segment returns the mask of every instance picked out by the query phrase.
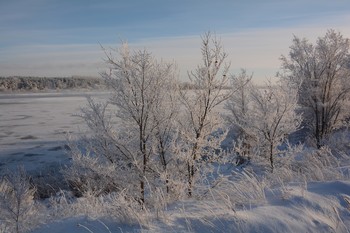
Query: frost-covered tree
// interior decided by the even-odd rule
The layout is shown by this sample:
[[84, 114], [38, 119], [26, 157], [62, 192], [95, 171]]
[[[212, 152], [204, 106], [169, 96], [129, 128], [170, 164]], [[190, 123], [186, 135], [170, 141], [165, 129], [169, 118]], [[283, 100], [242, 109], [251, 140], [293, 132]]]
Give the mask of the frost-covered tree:
[[349, 108], [350, 86], [350, 55], [349, 51], [350, 41], [338, 33], [333, 30], [328, 30], [325, 36], [318, 38], [316, 44], [312, 44], [306, 39], [301, 39], [295, 36], [290, 49], [289, 56], [281, 56], [282, 66], [281, 77], [291, 83], [298, 91], [298, 96], [299, 104], [303, 107], [305, 123], [311, 128], [318, 148], [322, 146], [324, 138], [335, 129], [341, 126], [343, 122], [349, 115], [348, 106]]
[[[124, 158], [127, 162], [128, 166], [134, 167], [140, 184], [141, 202], [144, 203], [145, 197], [145, 184], [148, 174], [153, 172], [149, 163], [155, 153], [160, 154], [164, 166], [164, 161], [166, 148], [164, 136], [168, 131], [163, 131], [163, 125], [169, 126], [168, 119], [172, 117], [174, 113], [165, 109], [174, 105], [166, 103], [171, 100], [167, 95], [172, 88], [171, 84], [175, 78], [175, 68], [173, 64], [156, 60], [147, 50], [130, 51], [126, 43], [122, 46], [117, 52], [117, 57], [113, 57], [112, 52], [106, 53], [111, 72], [103, 74], [109, 86], [113, 91], [112, 95], [109, 101], [111, 105], [116, 107], [116, 112], [118, 131], [112, 132], [112, 138], [109, 133], [108, 139], [113, 138], [113, 144], [116, 149], [114, 153]], [[157, 152], [154, 151], [154, 145], [152, 139], [162, 138], [161, 142], [164, 149]]]
[[193, 191], [193, 187], [197, 174], [200, 173], [200, 165], [204, 159], [208, 159], [212, 157], [215, 151], [220, 145], [220, 137], [212, 135], [221, 125], [222, 121], [217, 109], [218, 105], [227, 99], [231, 93], [224, 89], [228, 86], [229, 81], [227, 75], [229, 66], [224, 63], [228, 55], [224, 51], [220, 41], [209, 32], [202, 36], [202, 45], [201, 50], [203, 63], [197, 67], [195, 71], [189, 73], [190, 84], [196, 88], [190, 91], [186, 90], [180, 90], [180, 100], [183, 105], [183, 114], [180, 122], [181, 128], [181, 136], [184, 141], [181, 151], [185, 153], [187, 170], [188, 190], [188, 195], [191, 196]]
[[231, 78], [231, 90], [233, 93], [231, 97], [225, 102], [224, 109], [228, 110], [230, 113], [225, 115], [225, 119], [228, 124], [237, 134], [237, 140], [242, 148], [241, 154], [240, 155], [244, 157], [250, 157], [250, 150], [252, 146], [254, 139], [254, 135], [251, 135], [251, 132], [245, 130], [249, 129], [248, 128], [246, 119], [249, 113], [251, 98], [250, 99], [251, 91], [253, 87], [251, 83], [252, 75], [247, 74], [246, 70], [242, 69], [239, 75], [235, 76], [234, 74]]
[[12, 172], [4, 177], [0, 181], [0, 218], [6, 222], [9, 222], [11, 226], [12, 232], [17, 232], [15, 233], [24, 232], [31, 225], [29, 221], [30, 217], [35, 214], [34, 201], [34, 195], [36, 191], [35, 187], [30, 184], [29, 179], [23, 167], [19, 167], [18, 172]]
[[178, 95], [178, 84], [176, 79], [168, 79], [168, 81], [158, 92], [156, 107], [152, 113], [152, 117], [155, 124], [151, 139], [153, 148], [153, 152], [155, 156], [151, 158], [151, 168], [165, 180], [166, 192], [169, 193], [170, 189], [169, 180], [171, 176], [176, 176], [178, 171], [173, 167], [177, 164], [177, 159], [175, 155], [175, 148], [178, 132], [177, 120], [180, 106]]
[[[273, 85], [269, 82], [266, 87], [262, 88], [250, 83], [241, 87], [243, 89], [248, 93], [242, 96], [242, 89], [235, 92], [226, 105], [226, 109], [228, 109], [230, 113], [226, 118], [244, 133], [246, 142], [244, 144], [251, 146], [253, 143], [259, 150], [261, 155], [267, 157], [270, 163], [273, 172], [274, 166], [274, 158], [277, 152], [277, 147], [283, 142], [287, 135], [297, 130], [301, 122], [301, 115], [296, 113], [297, 101], [297, 96], [295, 91], [280, 83]], [[244, 98], [244, 111], [242, 106], [243, 100]], [[246, 76], [241, 76], [246, 78]]]

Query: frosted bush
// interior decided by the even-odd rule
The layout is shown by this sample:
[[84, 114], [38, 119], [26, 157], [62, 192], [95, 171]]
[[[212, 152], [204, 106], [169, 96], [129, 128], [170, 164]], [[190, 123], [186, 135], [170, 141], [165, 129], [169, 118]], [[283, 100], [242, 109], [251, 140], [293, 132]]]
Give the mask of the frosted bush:
[[280, 152], [280, 155], [277, 160], [278, 167], [275, 175], [268, 174], [271, 183], [276, 184], [280, 184], [286, 182], [299, 181], [297, 182], [316, 181], [322, 181], [338, 179], [342, 179], [343, 177], [342, 172], [338, 169], [339, 163], [339, 158], [333, 154], [329, 147], [322, 147], [319, 149], [306, 148], [302, 145], [292, 146], [288, 144], [287, 149]]
[[7, 228], [9, 232], [24, 232], [37, 224], [37, 222], [35, 218], [37, 213], [36, 212], [34, 197], [36, 190], [29, 182], [29, 178], [26, 173], [23, 167], [19, 167], [16, 172], [11, 172], [3, 177], [0, 181], [0, 217], [3, 221], [1, 224], [3, 229]]
[[57, 195], [50, 198], [47, 204], [47, 209], [49, 217], [48, 220], [54, 220], [74, 217], [79, 216], [86, 216], [93, 219], [97, 219], [106, 218], [120, 223], [135, 224], [147, 225], [149, 215], [147, 209], [142, 209], [141, 205], [129, 195], [127, 189], [119, 192], [114, 192], [97, 196], [87, 194], [83, 197], [78, 198], [74, 197], [72, 193], [64, 191], [59, 192]]

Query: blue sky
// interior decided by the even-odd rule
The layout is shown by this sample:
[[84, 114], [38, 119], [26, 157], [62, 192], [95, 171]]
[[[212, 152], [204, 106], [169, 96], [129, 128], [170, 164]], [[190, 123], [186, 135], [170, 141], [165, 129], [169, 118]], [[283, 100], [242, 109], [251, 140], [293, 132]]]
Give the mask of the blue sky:
[[293, 34], [313, 40], [322, 35], [330, 28], [338, 30], [347, 37], [350, 37], [350, 0], [244, 0], [240, 1], [230, 0], [179, 0], [175, 1], [165, 0], [110, 0], [106, 1], [90, 0], [0, 0], [0, 76], [22, 75], [45, 76], [60, 76], [83, 75], [96, 76], [106, 68], [103, 62], [104, 56], [99, 44], [116, 47], [121, 40], [126, 40], [135, 48], [147, 48], [158, 57], [168, 60], [174, 59], [179, 66], [182, 77], [188, 70], [193, 69], [200, 60], [200, 35], [209, 30], [216, 32], [221, 38], [232, 62], [232, 73], [241, 68], [246, 68], [260, 80], [274, 75], [279, 67], [279, 55], [287, 53], [292, 40]]

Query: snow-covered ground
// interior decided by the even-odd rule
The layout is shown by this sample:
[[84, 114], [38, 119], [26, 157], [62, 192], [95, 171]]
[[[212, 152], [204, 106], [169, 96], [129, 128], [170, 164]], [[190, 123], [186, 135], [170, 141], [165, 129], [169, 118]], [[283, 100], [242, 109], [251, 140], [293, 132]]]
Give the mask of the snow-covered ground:
[[262, 232], [266, 233], [273, 232], [288, 232], [292, 233], [297, 232], [349, 232], [350, 228], [350, 181], [334, 181], [330, 182], [313, 182], [305, 186], [298, 184], [291, 184], [284, 187], [270, 190], [266, 193], [266, 201], [257, 206], [246, 205], [234, 210], [227, 208], [215, 201], [194, 201], [194, 200], [178, 202], [170, 206], [157, 217], [151, 220], [147, 226], [119, 224], [107, 219], [94, 219], [83, 217], [77, 217], [58, 221], [35, 230], [33, 233], [59, 233], [64, 232], [77, 233], [92, 232], [96, 233], [137, 232], [232, 232], [240, 232], [249, 233]]
[[[97, 233], [132, 232], [350, 232], [350, 181], [347, 177], [345, 180], [340, 180], [313, 182], [287, 183], [275, 186], [268, 186], [263, 189], [264, 197], [256, 201], [252, 195], [251, 201], [237, 205], [221, 200], [231, 201], [225, 197], [217, 199], [214, 195], [202, 200], [193, 198], [188, 200], [177, 201], [164, 207], [160, 212], [153, 212], [137, 222], [127, 223], [120, 223], [114, 219], [107, 216], [100, 217], [88, 216], [83, 214], [54, 221], [44, 225], [31, 232], [36, 233], [55, 233], [66, 232], [75, 233], [92, 232]], [[76, 134], [85, 128], [80, 118], [76, 116], [80, 108], [86, 104], [85, 94], [88, 94], [97, 98], [107, 97], [107, 93], [62, 93], [20, 94], [0, 94], [0, 173], [22, 164], [30, 171], [37, 171], [48, 166], [58, 166], [66, 163], [69, 159], [64, 150], [68, 133]], [[343, 169], [349, 169], [347, 164], [342, 164]], [[86, 208], [96, 208], [96, 206], [86, 206]]]

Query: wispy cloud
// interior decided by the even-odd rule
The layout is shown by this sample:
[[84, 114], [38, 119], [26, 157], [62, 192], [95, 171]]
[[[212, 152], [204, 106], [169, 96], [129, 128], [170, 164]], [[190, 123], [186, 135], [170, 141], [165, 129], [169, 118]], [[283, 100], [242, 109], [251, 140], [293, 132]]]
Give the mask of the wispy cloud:
[[[174, 3], [169, 6], [156, 0], [149, 2], [132, 1], [118, 5], [111, 2], [104, 4], [81, 1], [64, 1], [52, 0], [49, 5], [45, 0], [22, 0], [0, 3], [0, 29], [2, 33], [0, 39], [0, 76], [21, 75], [53, 76], [62, 75], [67, 76], [75, 74], [97, 76], [98, 72], [105, 69], [103, 61], [104, 55], [100, 47], [99, 42], [106, 46], [117, 47], [121, 39], [129, 39], [131, 47], [149, 49], [155, 56], [170, 61], [175, 60], [181, 70], [180, 75], [185, 79], [187, 70], [193, 70], [200, 61], [200, 34], [209, 29], [216, 31], [222, 39], [225, 49], [229, 54], [232, 72], [245, 68], [254, 73], [257, 81], [274, 76], [280, 65], [279, 56], [288, 52], [293, 35], [308, 38], [313, 41], [324, 34], [328, 28], [333, 28], [350, 38], [350, 29], [347, 25], [350, 21], [349, 8], [340, 0], [330, 2], [325, 0], [283, 2], [275, 0], [263, 1], [247, 1], [251, 4], [234, 1], [197, 1]], [[306, 7], [315, 4], [314, 8]]]
[[[250, 72], [254, 72], [255, 80], [259, 82], [268, 78], [274, 77], [280, 66], [280, 58], [282, 54], [287, 55], [294, 35], [307, 38], [313, 42], [320, 36], [324, 35], [328, 29], [333, 28], [341, 32], [346, 37], [350, 38], [350, 29], [347, 25], [347, 22], [350, 22], [350, 16], [341, 16], [333, 19], [329, 19], [328, 23], [324, 25], [312, 24], [297, 27], [275, 28], [253, 29], [243, 30], [232, 33], [224, 33], [216, 35], [221, 38], [225, 49], [229, 56], [228, 58], [231, 62], [231, 68], [232, 72], [236, 72], [241, 68], [245, 68]], [[187, 71], [193, 69], [201, 62], [200, 57], [200, 35], [193, 36], [164, 38], [155, 38], [137, 42], [134, 46], [149, 48], [156, 56], [169, 60], [174, 59], [178, 64], [181, 69], [182, 76], [185, 77]]]
[[98, 44], [89, 45], [70, 44], [72, 45], [49, 45], [19, 46], [8, 50], [2, 48], [1, 53], [5, 55], [0, 57], [0, 64], [1, 76], [10, 76], [14, 75], [31, 76], [64, 76], [79, 75], [98, 76], [98, 73], [105, 68], [103, 60], [103, 53]]
[[[0, 76], [17, 75], [55, 76], [59, 75], [67, 76], [74, 75], [81, 75], [98, 76], [100, 72], [105, 70], [106, 66], [103, 61], [105, 55], [97, 42], [96, 44], [36, 45], [26, 45], [1, 49], [0, 66]], [[250, 72], [254, 72], [254, 79], [259, 82], [267, 78], [273, 77], [278, 70], [280, 65], [279, 57], [283, 54], [287, 54], [292, 40], [293, 35], [309, 38], [312, 42], [319, 36], [324, 35], [328, 27], [324, 27], [320, 25], [308, 25], [303, 27], [278, 28], [262, 29], [252, 29], [231, 33], [218, 34], [217, 36], [221, 38], [225, 49], [229, 55], [228, 61], [231, 61], [231, 69], [233, 73], [237, 72], [240, 68], [245, 68]], [[197, 65], [201, 62], [200, 51], [200, 35], [192, 35], [194, 36], [164, 37], [158, 37], [140, 40], [130, 43], [130, 48], [146, 48], [152, 52], [156, 57], [169, 61], [175, 61], [178, 65], [182, 79], [186, 79], [186, 75], [187, 71], [195, 69]], [[350, 38], [350, 28], [340, 22], [350, 22], [350, 16], [333, 21], [337, 27], [333, 27], [338, 30], [345, 36]], [[106, 48], [110, 47], [117, 48], [119, 42], [116, 38], [115, 43], [103, 44]], [[331, 21], [327, 26], [332, 27]]]

